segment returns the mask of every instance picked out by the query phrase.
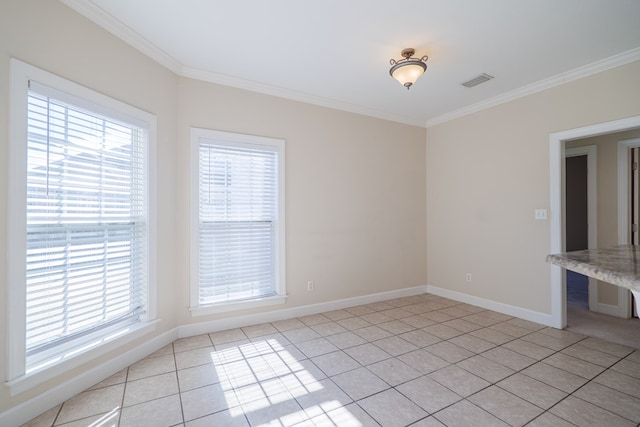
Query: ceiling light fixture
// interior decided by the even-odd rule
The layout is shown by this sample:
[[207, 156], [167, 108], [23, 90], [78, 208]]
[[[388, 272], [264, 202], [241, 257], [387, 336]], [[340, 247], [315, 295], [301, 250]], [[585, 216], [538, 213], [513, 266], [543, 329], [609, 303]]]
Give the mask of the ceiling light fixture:
[[427, 69], [426, 61], [428, 60], [428, 56], [426, 55], [419, 59], [411, 57], [415, 54], [415, 50], [410, 48], [402, 50], [401, 55], [405, 58], [398, 60], [391, 59], [390, 63], [392, 66], [389, 71], [390, 75], [408, 89], [413, 85], [416, 81]]

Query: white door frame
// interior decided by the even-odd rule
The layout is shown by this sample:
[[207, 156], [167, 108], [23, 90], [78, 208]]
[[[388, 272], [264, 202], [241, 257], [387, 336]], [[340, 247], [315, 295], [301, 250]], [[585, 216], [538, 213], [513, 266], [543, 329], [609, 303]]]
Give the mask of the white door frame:
[[[640, 147], [640, 138], [632, 138], [634, 139], [621, 140], [617, 142], [618, 172], [618, 240], [619, 244], [629, 244], [629, 236], [630, 234], [629, 225], [631, 221], [629, 217], [630, 209], [629, 203], [630, 199], [629, 176], [629, 149], [632, 148]], [[630, 318], [632, 314], [631, 302], [629, 292], [623, 288], [618, 288], [618, 311], [612, 315], [625, 318]]]
[[624, 140], [619, 140], [617, 146], [618, 166], [618, 198], [619, 202], [618, 217], [618, 241], [624, 244], [628, 244], [629, 230], [628, 225], [630, 221], [629, 216], [630, 209], [629, 202], [629, 166], [628, 149], [633, 148], [640, 147], [640, 138]]
[[[587, 193], [588, 238], [588, 248], [591, 249], [597, 248], [597, 148], [595, 144], [587, 146], [565, 149], [565, 158], [586, 155], [587, 157]], [[598, 311], [598, 281], [592, 277], [588, 277], [588, 302], [590, 311]], [[567, 225], [563, 224], [563, 231]], [[566, 248], [566, 241], [563, 246]]]
[[[550, 160], [550, 253], [555, 254], [563, 251], [563, 230], [564, 218], [563, 199], [564, 177], [564, 142], [576, 139], [640, 128], [640, 116], [628, 118], [549, 134]], [[562, 268], [555, 265], [550, 265], [551, 307], [551, 320], [552, 326], [561, 329], [566, 327], [566, 288], [564, 284]]]

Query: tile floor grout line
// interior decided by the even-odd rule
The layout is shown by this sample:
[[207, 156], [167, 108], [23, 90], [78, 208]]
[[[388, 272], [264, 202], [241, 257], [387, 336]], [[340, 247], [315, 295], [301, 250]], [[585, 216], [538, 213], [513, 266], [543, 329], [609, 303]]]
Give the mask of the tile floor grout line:
[[[172, 351], [175, 370], [176, 379], [178, 390], [178, 398], [180, 406], [180, 410], [183, 424], [187, 425], [186, 423], [184, 412], [184, 407], [182, 401], [182, 393], [181, 386], [178, 373], [179, 371], [177, 364], [177, 361], [175, 347], [172, 341], [171, 345]], [[211, 339], [207, 333], [207, 336], [211, 342]], [[213, 347], [213, 342], [212, 345]]]
[[[551, 407], [547, 409], [547, 411], [571, 395], [574, 392], [569, 393], [565, 392], [566, 391], [560, 389], [553, 385], [547, 383], [539, 379], [533, 377], [523, 372], [526, 369], [539, 363], [544, 363], [544, 361], [552, 356], [557, 354], [564, 350], [564, 348], [562, 350], [558, 350], [551, 354], [520, 370], [509, 376], [504, 378], [503, 380], [511, 377], [518, 373], [526, 376], [529, 378], [539, 382], [560, 391], [568, 395], [563, 398], [557, 402]], [[547, 365], [560, 370], [587, 380], [587, 382], [578, 388], [578, 389], [582, 387], [591, 381], [587, 378], [581, 376], [557, 367], [547, 364]], [[573, 392], [577, 391], [577, 388], [575, 391]], [[504, 390], [508, 392], [508, 390]], [[517, 396], [521, 398], [523, 397]], [[575, 344], [570, 344], [573, 345]], [[549, 347], [544, 347], [547, 348]], [[552, 350], [554, 349], [549, 349]]]
[[359, 404], [359, 402], [367, 398], [374, 396], [383, 392], [384, 391], [379, 391], [368, 396], [357, 400], [358, 401], [354, 400], [354, 403], [362, 410], [372, 419], [379, 425], [381, 424], [374, 418], [373, 414], [369, 413], [364, 407]]
[[[635, 422], [634, 420], [629, 420], [628, 418], [624, 417], [620, 414], [615, 413], [605, 408], [599, 406], [591, 402], [587, 401], [583, 399], [578, 396], [574, 396], [573, 394], [588, 384], [590, 381], [574, 390], [574, 392], [570, 393], [551, 407], [549, 408], [548, 413], [555, 407], [569, 398], [572, 397], [581, 401], [588, 404], [596, 407], [612, 414], [630, 421]], [[558, 415], [552, 414], [565, 421], [570, 422], [570, 421]]]
[[[605, 372], [610, 368], [607, 368], [579, 387], [563, 399], [564, 400], [570, 396], [573, 396], [574, 398], [582, 400], [582, 401], [595, 406], [601, 409], [611, 413], [619, 416], [633, 422], [637, 422], [634, 420], [632, 420], [620, 414], [615, 413], [608, 409], [593, 402], [588, 401], [578, 396], [574, 396], [574, 394], [591, 383], [599, 376]], [[637, 400], [640, 400], [634, 396], [629, 395], [619, 390], [616, 390], [609, 387], [599, 383], [595, 383], [606, 388], [610, 390], [625, 394]], [[613, 366], [626, 358], [626, 356], [617, 362], [612, 365]], [[640, 426], [640, 422], [638, 425]]]
[[[283, 350], [290, 345], [292, 350], [296, 350], [303, 358], [297, 361], [307, 361], [325, 377], [334, 386], [348, 396], [351, 402], [348, 404], [353, 403], [377, 423], [380, 423], [374, 416], [364, 409], [364, 407], [359, 404], [365, 399], [390, 390], [394, 390], [410, 402], [425, 411], [428, 415], [411, 422], [414, 423], [432, 417], [437, 421], [436, 414], [460, 402], [465, 401], [475, 407], [497, 419], [504, 421], [499, 416], [495, 415], [474, 403], [469, 398], [493, 386], [542, 410], [542, 412], [527, 423], [529, 423], [548, 412], [555, 417], [550, 411], [559, 404], [565, 401], [569, 396], [601, 409], [606, 412], [627, 419], [620, 414], [614, 412], [574, 395], [582, 389], [592, 383], [598, 378], [607, 372], [612, 371], [612, 368], [623, 360], [627, 360], [636, 363], [631, 357], [636, 351], [631, 349], [625, 356], [621, 356], [607, 352], [602, 352], [597, 348], [587, 347], [591, 350], [605, 354], [609, 356], [616, 357], [617, 361], [611, 363], [607, 366], [603, 366], [599, 363], [594, 363], [589, 360], [573, 356], [564, 352], [568, 349], [590, 338], [589, 336], [584, 336], [577, 341], [566, 344], [565, 338], [560, 338], [553, 334], [548, 334], [543, 331], [550, 329], [542, 325], [539, 329], [533, 329], [521, 326], [513, 321], [519, 319], [511, 316], [487, 325], [479, 323], [467, 318], [474, 315], [482, 315], [490, 319], [497, 320], [486, 314], [493, 313], [489, 310], [469, 311], [466, 308], [466, 304], [439, 298], [432, 300], [426, 298], [413, 300], [420, 302], [411, 303], [409, 299], [405, 300], [402, 299], [394, 300], [395, 304], [389, 304], [390, 308], [380, 308], [377, 310], [372, 310], [367, 306], [368, 311], [364, 311], [357, 315], [344, 310], [349, 316], [335, 320], [323, 313], [319, 313], [309, 316], [302, 316], [309, 324], [299, 320], [301, 318], [294, 318], [302, 323], [301, 327], [281, 331], [270, 322], [265, 324], [273, 328], [276, 332], [261, 334], [249, 338], [242, 328], [236, 328], [241, 332], [244, 339], [231, 341], [228, 343], [221, 343], [220, 346], [232, 344], [226, 348], [239, 348], [246, 343], [256, 346], [256, 342], [262, 338], [270, 335], [277, 334], [283, 338], [288, 344], [283, 346]], [[542, 363], [549, 365], [548, 360], [559, 353], [564, 356], [577, 359], [582, 362], [595, 365], [603, 370], [591, 378], [586, 378], [581, 375], [574, 374], [573, 372], [551, 365], [554, 368], [566, 373], [571, 374], [586, 380], [586, 382], [546, 409], [509, 390], [502, 388], [498, 383], [521, 373], [528, 378], [546, 385], [562, 392], [567, 393], [554, 386], [530, 376], [523, 371], [534, 365]], [[436, 354], [427, 349], [442, 343], [447, 343], [454, 345], [472, 354], [459, 360], [454, 356], [455, 362], [450, 362], [450, 354], [445, 360], [447, 365], [438, 369], [425, 373], [420, 372], [418, 376], [414, 377], [396, 385], [392, 385], [369, 369], [371, 365], [385, 361], [394, 360], [405, 363], [399, 358], [414, 351], [425, 351], [435, 357], [442, 358]], [[472, 358], [476, 356], [480, 356], [500, 366], [513, 370], [514, 372], [496, 381], [488, 381], [487, 385], [466, 396], [461, 396], [452, 389], [434, 378], [428, 376], [432, 374], [446, 368], [453, 366], [463, 370], [469, 374], [486, 381], [481, 377], [456, 365], [459, 363]], [[460, 397], [457, 401], [434, 412], [430, 413], [400, 391], [397, 387], [420, 378], [425, 378], [431, 380]], [[522, 339], [524, 342], [534, 345], [539, 346], [551, 351], [551, 353], [539, 359], [535, 356], [532, 363], [517, 369], [503, 364], [486, 357], [487, 353], [493, 350], [501, 348], [512, 352], [520, 356], [527, 357], [531, 357], [514, 350], [503, 346]], [[363, 368], [370, 373], [383, 382], [386, 386], [383, 390], [361, 398], [357, 400], [353, 399], [345, 390], [334, 381], [335, 376], [345, 373], [351, 372]], [[336, 350], [318, 354], [314, 356], [310, 357], [302, 351], [300, 345], [307, 342], [320, 339], [334, 344], [326, 338], [343, 333], [352, 333], [365, 341], [361, 344], [340, 348], [334, 345]], [[426, 346], [422, 346], [400, 336], [409, 332], [420, 331], [430, 334], [426, 327], [442, 325], [457, 331], [460, 334], [443, 339], [439, 336], [435, 336], [439, 341], [430, 344]], [[325, 370], [320, 368], [312, 359], [332, 353], [339, 353], [354, 360], [357, 365], [330, 377]], [[324, 325], [331, 322], [341, 326], [337, 321], [347, 319], [358, 319], [366, 323], [366, 320], [361, 317], [376, 313], [384, 315], [392, 320], [384, 320], [374, 324], [367, 321], [367, 326], [362, 326], [351, 329], [345, 327], [343, 332], [328, 332], [332, 328], [314, 328], [315, 326]], [[346, 350], [363, 345], [370, 344], [381, 351], [386, 355], [383, 359], [370, 363], [364, 363], [349, 354]], [[397, 338], [401, 340], [400, 342], [405, 342], [417, 348], [396, 354], [395, 353], [389, 354], [384, 348], [380, 346], [382, 341], [391, 338]], [[411, 316], [398, 317], [390, 316], [385, 312], [394, 310], [404, 310], [412, 314], [412, 316], [420, 316], [433, 323], [422, 327], [418, 327], [405, 322], [401, 319], [410, 317]], [[283, 333], [289, 330], [300, 329], [307, 328], [313, 331], [317, 334], [317, 338], [308, 339], [304, 339], [297, 342], [290, 342]], [[468, 336], [492, 346], [490, 348], [477, 352], [457, 343], [452, 340], [464, 336]], [[558, 350], [539, 344], [535, 341], [530, 341], [524, 338], [531, 336], [538, 333], [559, 340], [563, 347]], [[499, 344], [486, 340], [480, 336], [472, 335], [475, 331], [489, 330], [507, 335], [512, 339]], [[390, 334], [386, 337], [374, 339], [362, 337], [356, 331], [369, 327], [376, 327]], [[178, 385], [178, 395], [180, 400], [182, 416], [182, 422], [186, 423], [184, 415], [184, 408], [182, 405], [182, 390], [179, 379], [179, 370], [177, 366], [177, 361], [175, 348], [172, 342], [172, 348], [174, 371]], [[493, 329], [500, 325], [508, 325], [529, 331], [522, 335], [514, 336], [510, 334], [506, 334], [499, 329]], [[124, 409], [124, 401], [129, 381], [129, 366], [126, 372], [122, 399], [121, 404]], [[261, 390], [266, 394], [262, 380], [258, 381], [255, 368], [250, 363], [249, 368]], [[280, 382], [284, 376], [294, 372], [280, 373], [276, 370], [273, 370], [273, 375], [269, 374], [269, 378], [278, 379]], [[416, 313], [405, 309], [411, 305], [426, 304], [420, 308], [416, 307], [415, 310], [427, 310]], [[633, 398], [635, 398], [635, 396], [600, 383], [595, 383]], [[64, 406], [67, 402], [63, 402], [58, 409], [53, 421], [55, 423], [63, 410]], [[210, 333], [206, 335], [215, 352], [218, 348], [213, 343], [213, 339]], [[455, 326], [446, 324], [457, 320], [461, 320], [473, 325], [474, 329], [465, 323], [458, 322]], [[228, 410], [228, 407], [198, 418], [197, 419]], [[295, 396], [289, 392], [298, 406], [305, 410]], [[256, 359], [265, 356], [259, 349], [255, 355]], [[248, 363], [250, 358], [244, 353], [241, 354], [242, 359]], [[429, 301], [433, 302], [432, 307], [440, 306], [436, 308], [426, 308]], [[248, 416], [244, 413], [244, 420], [250, 425]], [[623, 372], [613, 371], [616, 373], [634, 378], [635, 377], [627, 375]], [[394, 316], [403, 315], [401, 311], [395, 311]], [[279, 354], [279, 352], [272, 348], [269, 353]], [[122, 410], [118, 419], [118, 425], [122, 420]], [[433, 312], [432, 318], [422, 316]], [[389, 330], [380, 326], [388, 323]], [[205, 385], [194, 388], [195, 389], [207, 387], [209, 385]], [[242, 387], [232, 387], [233, 392]], [[315, 329], [324, 330], [326, 333], [320, 333]], [[486, 320], [478, 319], [474, 320], [487, 323]], [[289, 364], [280, 357], [280, 359], [285, 365]], [[406, 325], [409, 329], [405, 331], [402, 325]], [[260, 325], [250, 325], [243, 327], [258, 326]], [[237, 345], [233, 345], [234, 341], [238, 341]], [[311, 421], [313, 417], [309, 417], [307, 421]], [[446, 314], [450, 319], [443, 318]], [[391, 325], [391, 322], [397, 322], [397, 324]], [[443, 316], [436, 316], [438, 312]], [[456, 326], [463, 328], [464, 330], [456, 328]], [[441, 320], [433, 320], [438, 317]], [[382, 320], [379, 316], [377, 320]], [[473, 347], [473, 343], [468, 345]], [[519, 363], [514, 360], [514, 364]], [[412, 365], [408, 365], [412, 370]], [[289, 390], [285, 387], [285, 392]], [[267, 364], [270, 362], [265, 359]], [[300, 358], [295, 356], [296, 360]], [[553, 344], [552, 340], [549, 344]], [[324, 411], [323, 414], [328, 415]], [[159, 398], [151, 400], [158, 400]]]
[[[540, 414], [525, 424], [525, 427], [529, 425], [537, 419], [548, 413], [549, 414], [560, 419], [565, 422], [577, 427], [579, 427], [574, 423], [550, 412], [551, 408], [556, 406], [558, 404], [555, 404], [547, 410], [544, 411]], [[559, 403], [565, 399], [566, 397], [559, 402], [557, 403]]]
[[[127, 388], [129, 381], [129, 367], [127, 367], [126, 370], [124, 384], [122, 397], [121, 402], [121, 409], [119, 412], [116, 425], [118, 426], [121, 424], [122, 418], [122, 414], [124, 410], [124, 401], [126, 394]], [[172, 347], [173, 349], [173, 343], [172, 345], [171, 343]]]
[[58, 410], [56, 413], [56, 415], [53, 420], [51, 424], [51, 427], [55, 426], [58, 418], [59, 417], [65, 402], [63, 402], [58, 409]]
[[[578, 341], [567, 346], [562, 349], [556, 351], [548, 356], [545, 357], [532, 364], [539, 363], [548, 358], [556, 354], [561, 352], [565, 349], [569, 347], [578, 343], [586, 338], [586, 337]], [[488, 388], [494, 385], [498, 387], [497, 383], [490, 383], [489, 385], [478, 391], [466, 397], [461, 397], [461, 400], [468, 400], [468, 397], [470, 397], [478, 393], [483, 390]], [[520, 339], [524, 337], [540, 331], [541, 330], [536, 330], [538, 331], [531, 331], [530, 333], [523, 335], [519, 337], [515, 337], [511, 340], [504, 343], [503, 344], [514, 341]], [[484, 353], [498, 347], [502, 345], [497, 345], [493, 343], [489, 343], [495, 345], [491, 348], [479, 353], [475, 353], [474, 355], [469, 357], [470, 358]], [[522, 368], [521, 370], [517, 371], [516, 371], [512, 374], [502, 379], [501, 381], [512, 376], [527, 368]], [[548, 411], [536, 405], [531, 402], [529, 402], [525, 399], [523, 399], [525, 401], [532, 404], [537, 407], [543, 410], [543, 411], [540, 415]], [[375, 342], [379, 341], [386, 338], [382, 338], [374, 341], [370, 341], [368, 342], [375, 345]], [[443, 340], [439, 342], [447, 342], [457, 337], [458, 336], [450, 338], [447, 340]], [[470, 334], [472, 331], [466, 332], [458, 330], [464, 335]], [[507, 390], [505, 390], [505, 391], [521, 399], [522, 399], [520, 396], [515, 395]], [[499, 324], [507, 322], [512, 319], [510, 319], [503, 321], [495, 324]], [[400, 355], [395, 355], [397, 356], [392, 356], [389, 358], [383, 360], [387, 360], [391, 358], [395, 358]], [[360, 368], [358, 367], [351, 370], [346, 371], [344, 372], [349, 372]], [[326, 336], [330, 336], [334, 334], [328, 334], [330, 335], [322, 336], [322, 338], [326, 338]], [[391, 386], [387, 383], [391, 388], [395, 389], [397, 387], [395, 386]], [[417, 330], [422, 328], [417, 328], [413, 327], [413, 330]], [[361, 365], [360, 367], [364, 367], [366, 369], [367, 365]], [[342, 390], [339, 386], [332, 381], [336, 386]], [[375, 393], [373, 394], [366, 397], [369, 397], [379, 393]], [[483, 327], [479, 328], [473, 331], [485, 328]], [[421, 348], [425, 349], [430, 346], [425, 346], [427, 347], [423, 347]], [[454, 363], [450, 363], [450, 366], [456, 364]], [[461, 361], [467, 359], [463, 359], [457, 362], [455, 363], [457, 363]], [[415, 404], [417, 404], [411, 400], [411, 399], [407, 397], [410, 400]], [[428, 374], [425, 374], [424, 377], [427, 377]], [[483, 339], [481, 338], [475, 337], [477, 338], [481, 340]], [[443, 386], [448, 389], [449, 388], [441, 384]], [[399, 334], [396, 334], [392, 336], [396, 336]], [[384, 390], [383, 391], [390, 389], [388, 388]], [[554, 338], [556, 338], [550, 335], [548, 335]], [[431, 345], [434, 345], [438, 343], [435, 343]], [[469, 401], [469, 402], [473, 404], [473, 402]], [[471, 373], [469, 374], [476, 375], [472, 373]], [[501, 387], [499, 388], [503, 390], [504, 390]], [[561, 401], [565, 399], [566, 397], [561, 400]], [[324, 371], [322, 372], [326, 375]], [[455, 393], [452, 389], [451, 391]], [[300, 341], [303, 342], [307, 342], [305, 341]], [[443, 323], [445, 322], [441, 322], [439, 323]], [[403, 353], [401, 354], [405, 354], [407, 353]], [[358, 402], [356, 401], [354, 400], [354, 402]], [[456, 401], [459, 402], [460, 400]], [[454, 402], [452, 405], [455, 404]], [[454, 320], [456, 319], [451, 319]], [[462, 335], [457, 335], [460, 336]], [[312, 340], [307, 340], [310, 341]], [[454, 344], [456, 343], [451, 343]], [[532, 343], [535, 344], [537, 343]], [[552, 350], [554, 349], [549, 349]], [[324, 353], [327, 354], [329, 353]], [[589, 379], [588, 382], [590, 381]]]
[[462, 399], [452, 403], [438, 410], [431, 414], [433, 417], [443, 424], [444, 424], [444, 422], [437, 418], [437, 414], [463, 401], [465, 401], [472, 405], [473, 405], [482, 411], [498, 419], [508, 425], [512, 425], [511, 424], [503, 420], [496, 415], [488, 411], [471, 401], [466, 398], [462, 398]]
[[[586, 382], [573, 391], [569, 393], [564, 397], [560, 400], [541, 413], [538, 417], [542, 415], [547, 412], [551, 413], [552, 415], [557, 416], [549, 411], [564, 401], [568, 398], [572, 396], [585, 402], [591, 404], [600, 408], [615, 415], [622, 417], [622, 415], [613, 413], [607, 409], [584, 400], [577, 396], [574, 396], [575, 393], [581, 389], [586, 386], [609, 369], [610, 369], [617, 364], [622, 360], [626, 359], [629, 355], [635, 353], [632, 351], [626, 356], [625, 356], [609, 366], [610, 367], [605, 367], [602, 371], [590, 379], [581, 376], [565, 370], [561, 368], [558, 368], [552, 365], [548, 365], [553, 367], [585, 379], [587, 380]], [[583, 336], [585, 337], [567, 346], [562, 349], [554, 351], [555, 352], [539, 360], [535, 363], [528, 366], [532, 366], [538, 363], [543, 363], [547, 359], [555, 355], [560, 353], [566, 349], [583, 341], [589, 338], [588, 336]], [[565, 393], [567, 393], [552, 385], [546, 383], [538, 379], [531, 377], [525, 373], [521, 373], [532, 379], [540, 382], [556, 389]], [[527, 368], [523, 368], [522, 370], [515, 373], [509, 376], [504, 378], [503, 380], [512, 376]], [[590, 363], [597, 366], [602, 367], [586, 360], [585, 362]], [[570, 421], [558, 416], [560, 418], [565, 421], [570, 422]], [[514, 394], [516, 397], [523, 398]], [[504, 391], [506, 391], [510, 393], [509, 389]], [[496, 386], [502, 388], [495, 383]], [[633, 419], [629, 421], [635, 422]], [[534, 420], [530, 420], [529, 423], [532, 421]], [[566, 356], [573, 357], [568, 355]], [[622, 418], [629, 419], [624, 417]], [[531, 402], [530, 403], [535, 404]]]
[[[482, 410], [494, 416], [504, 422], [510, 424], [505, 420], [501, 419], [498, 415], [493, 414], [490, 412], [485, 410], [484, 408], [480, 407], [473, 402], [469, 400], [469, 398], [493, 386], [497, 387], [506, 392], [517, 398], [521, 399], [526, 402], [533, 405], [543, 411], [536, 417], [526, 422], [529, 423], [539, 416], [540, 416], [565, 399], [572, 394], [569, 394], [563, 398], [558, 402], [551, 407], [547, 409], [541, 407], [532, 402], [530, 402], [527, 400], [510, 392], [510, 391], [504, 389], [498, 385], [498, 382], [502, 381], [515, 375], [528, 367], [541, 362], [546, 359], [554, 355], [559, 353], [565, 349], [582, 341], [588, 337], [584, 337], [584, 338], [561, 349], [556, 351], [548, 356], [547, 356], [542, 359], [538, 360], [532, 364], [526, 367], [519, 370], [514, 370], [514, 373], [507, 376], [501, 379], [497, 382], [491, 382], [486, 386], [479, 390], [465, 397], [460, 395], [461, 400], [454, 402], [447, 406], [442, 408], [430, 415], [435, 416], [436, 413], [441, 411], [449, 407], [454, 405], [462, 400], [465, 400]], [[457, 361], [459, 362], [452, 363], [448, 366], [457, 366], [457, 363], [467, 360], [476, 356], [481, 355], [495, 348], [500, 346], [496, 345], [491, 348], [479, 353], [475, 353], [475, 354], [467, 358]], [[502, 344], [502, 345], [522, 338], [533, 334], [542, 330], [542, 329], [536, 331], [532, 331], [529, 333], [513, 339]], [[437, 380], [433, 380], [442, 386], [446, 388], [457, 395], [459, 395], [453, 390], [452, 390], [444, 384], [440, 384]], [[449, 342], [450, 340], [462, 335], [458, 335], [458, 336], [447, 339], [440, 342]], [[407, 396], [405, 395], [406, 398], [410, 400], [415, 404], [418, 404], [412, 400]], [[507, 322], [512, 319], [501, 322], [495, 324], [501, 324]], [[462, 334], [464, 335], [469, 334], [474, 331], [470, 331], [468, 332]], [[583, 386], [589, 383], [592, 380], [588, 380]], [[476, 375], [471, 372], [466, 371], [473, 375]], [[428, 377], [428, 374], [422, 376]], [[534, 343], [533, 344], [539, 345], [541, 344]], [[550, 335], [548, 335], [551, 337], [556, 338]], [[398, 390], [401, 394], [403, 393]], [[428, 345], [425, 349], [429, 347]], [[483, 340], [480, 337], [479, 339]], [[433, 345], [438, 344], [434, 343]], [[531, 378], [535, 380], [535, 378]], [[544, 382], [541, 383], [546, 384]], [[466, 349], [469, 351], [471, 350]], [[445, 322], [440, 322], [443, 323]], [[483, 328], [478, 328], [481, 329]], [[454, 344], [456, 343], [451, 343]], [[554, 349], [549, 349], [552, 350]], [[564, 371], [567, 372], [569, 371]]]

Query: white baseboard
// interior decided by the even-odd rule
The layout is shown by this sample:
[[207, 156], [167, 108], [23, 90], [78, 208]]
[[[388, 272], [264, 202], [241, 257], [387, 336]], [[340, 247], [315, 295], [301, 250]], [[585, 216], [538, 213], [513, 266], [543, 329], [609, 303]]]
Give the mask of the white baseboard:
[[140, 344], [134, 348], [113, 358], [58, 385], [29, 400], [18, 405], [0, 414], [0, 426], [19, 426], [90, 387], [149, 355], [177, 339], [177, 332], [175, 328]]
[[38, 415], [50, 409], [101, 381], [138, 361], [179, 338], [192, 336], [229, 329], [303, 316], [398, 298], [423, 294], [427, 292], [427, 285], [344, 299], [292, 308], [234, 317], [185, 325], [175, 328], [149, 340], [123, 354], [117, 356], [112, 359], [50, 389], [39, 395], [0, 414], [0, 426], [19, 426]]
[[415, 287], [337, 300], [287, 309], [275, 310], [262, 313], [238, 316], [215, 320], [184, 325], [178, 327], [178, 336], [181, 338], [230, 329], [271, 322], [309, 315], [335, 310], [392, 299], [423, 294], [427, 292], [427, 286], [418, 286]]
[[597, 313], [603, 314], [615, 317], [626, 319], [631, 318], [626, 315], [628, 311], [617, 305], [613, 305], [602, 303], [597, 303]]
[[450, 290], [430, 285], [427, 288], [428, 293], [465, 303], [481, 307], [490, 310], [516, 317], [548, 326], [555, 327], [552, 315], [502, 303]]

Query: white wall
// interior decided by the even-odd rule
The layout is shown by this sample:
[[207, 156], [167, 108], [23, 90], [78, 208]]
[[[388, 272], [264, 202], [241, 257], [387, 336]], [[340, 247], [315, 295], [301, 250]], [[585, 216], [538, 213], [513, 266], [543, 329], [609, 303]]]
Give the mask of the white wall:
[[[640, 62], [636, 62], [585, 78], [427, 129], [427, 209], [428, 283], [433, 286], [545, 314], [551, 314], [550, 266], [544, 261], [550, 247], [550, 222], [534, 220], [534, 208], [549, 208], [550, 198], [549, 137], [551, 133], [633, 116], [640, 114]], [[464, 280], [466, 271], [472, 273], [473, 280], [470, 284]]]
[[[216, 319], [223, 316], [191, 318], [188, 309], [189, 281], [188, 199], [189, 171], [189, 127], [193, 126], [286, 139], [286, 223], [288, 299], [286, 305], [254, 310], [260, 312], [400, 289], [426, 284], [426, 238], [425, 129], [323, 108], [178, 77], [57, 1], [45, 0], [1, 0], [0, 5], [0, 130], [0, 236], [0, 311], [4, 312], [7, 302], [6, 258], [7, 194], [9, 59], [13, 57], [155, 114], [158, 119], [158, 315], [161, 320], [156, 333], [12, 398], [5, 387], [0, 385], [0, 414], [94, 368], [132, 348], [181, 326]], [[5, 316], [0, 316], [0, 384], [6, 380], [6, 333], [8, 326]], [[312, 294], [306, 291], [306, 280], [315, 280], [316, 289]], [[225, 317], [247, 313], [226, 313]]]

